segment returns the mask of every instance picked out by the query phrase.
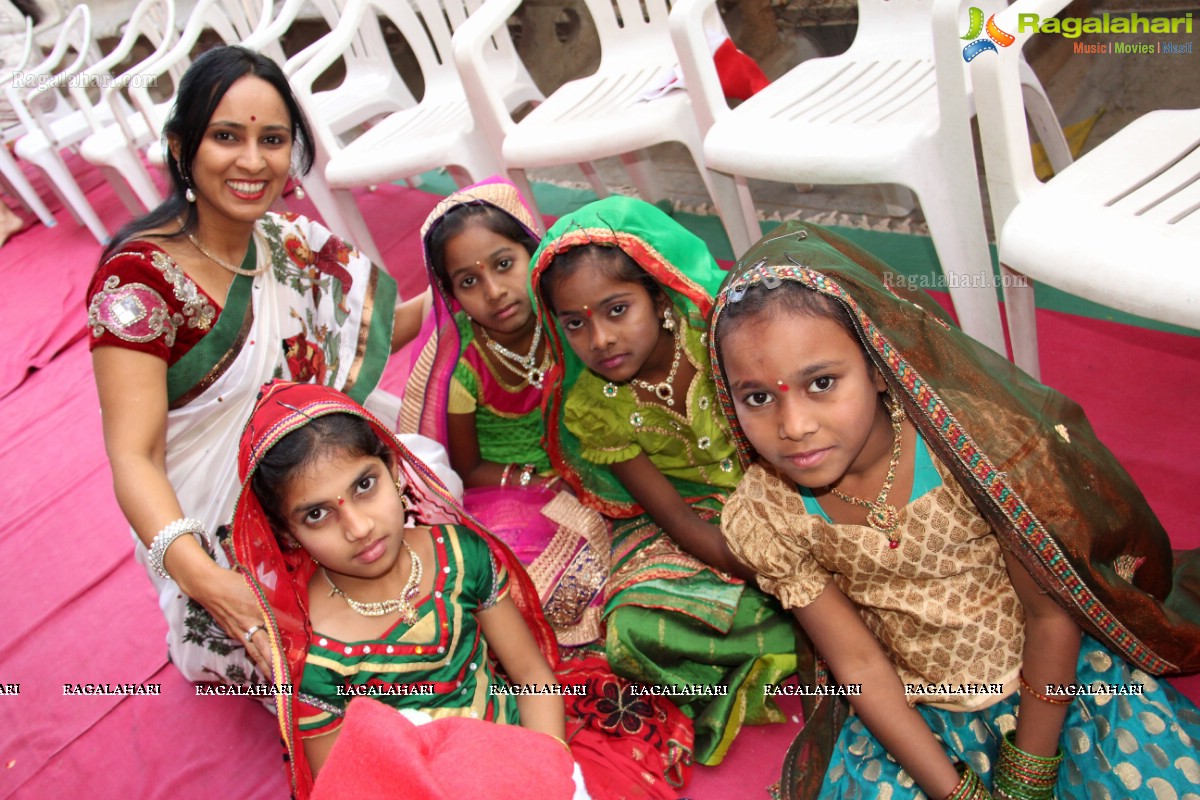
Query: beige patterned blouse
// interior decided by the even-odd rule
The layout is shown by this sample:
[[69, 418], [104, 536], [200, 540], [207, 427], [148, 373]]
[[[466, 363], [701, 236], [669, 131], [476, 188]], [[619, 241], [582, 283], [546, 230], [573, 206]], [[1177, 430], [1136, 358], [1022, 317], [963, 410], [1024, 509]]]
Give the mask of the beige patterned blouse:
[[764, 464], [753, 464], [725, 506], [721, 528], [734, 554], [757, 571], [761, 587], [779, 598], [786, 608], [803, 608], [816, 599], [831, 580], [859, 609], [866, 624], [889, 653], [912, 703], [923, 702], [954, 710], [974, 710], [991, 705], [1016, 690], [1024, 637], [1024, 611], [1009, 579], [997, 537], [944, 466], [933, 457], [943, 483], [900, 509], [902, 537], [898, 548], [890, 549], [885, 534], [864, 525], [835, 524], [806, 512], [802, 498], [788, 479]]

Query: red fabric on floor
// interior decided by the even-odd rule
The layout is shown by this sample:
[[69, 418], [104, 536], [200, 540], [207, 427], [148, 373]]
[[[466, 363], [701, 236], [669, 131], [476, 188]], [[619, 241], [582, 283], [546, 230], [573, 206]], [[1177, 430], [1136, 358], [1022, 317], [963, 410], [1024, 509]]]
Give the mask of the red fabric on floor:
[[[147, 580], [132, 558], [130, 535], [112, 495], [84, 332], [84, 291], [101, 247], [61, 210], [56, 229], [35, 224], [0, 248], [0, 275], [7, 280], [0, 301], [0, 462], [3, 466], [3, 505], [9, 517], [0, 534], [0, 684], [21, 683], [20, 695], [0, 694], [7, 724], [0, 728], [0, 797], [41, 798], [77, 797], [106, 798], [285, 797], [286, 786], [274, 720], [255, 702], [241, 698], [199, 697], [165, 660], [164, 625]], [[1200, 395], [1200, 339], [1164, 334], [1060, 314], [1039, 312], [1044, 380], [1079, 401], [1104, 439], [1133, 474], [1179, 547], [1200, 547], [1200, 529], [1190, 508], [1200, 471], [1192, 459], [1200, 446], [1191, 399]], [[704, 800], [765, 797], [761, 789], [778, 778], [779, 760], [799, 725], [793, 723], [743, 730], [720, 768], [696, 768], [686, 795]], [[389, 185], [359, 201], [405, 297], [423, 288], [419, 226], [438, 197]], [[63, 683], [161, 683], [161, 696], [103, 697], [63, 696]], [[107, 185], [96, 180], [89, 198], [113, 231], [129, 216]], [[1174, 681], [1194, 700], [1200, 700], [1200, 677]], [[385, 372], [384, 385], [396, 389], [398, 376]], [[291, 208], [307, 211], [307, 203], [289, 198]]]

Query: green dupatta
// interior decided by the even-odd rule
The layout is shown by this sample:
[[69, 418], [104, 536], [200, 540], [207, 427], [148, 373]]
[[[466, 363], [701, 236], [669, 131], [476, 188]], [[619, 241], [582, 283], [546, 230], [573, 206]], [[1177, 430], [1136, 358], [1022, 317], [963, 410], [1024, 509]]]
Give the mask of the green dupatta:
[[[1168, 537], [1133, 480], [1098, 439], [1079, 405], [1031, 378], [1001, 356], [948, 324], [942, 310], [923, 292], [885, 285], [886, 265], [820, 227], [790, 222], [755, 245], [738, 263], [717, 296], [711, 321], [710, 352], [720, 402], [731, 423], [744, 467], [756, 457], [737, 422], [719, 354], [722, 312], [747, 292], [768, 291], [775, 281], [793, 280], [846, 306], [862, 343], [930, 447], [957, 478], [1007, 550], [1016, 554], [1042, 588], [1064, 607], [1080, 627], [1135, 666], [1155, 675], [1200, 670], [1200, 550], [1172, 554]], [[827, 759], [845, 710], [828, 702], [806, 707], [807, 725], [785, 760], [784, 796], [814, 796], [824, 774], [814, 766]]]
[[[589, 245], [619, 247], [653, 277], [669, 296], [678, 317], [693, 329], [705, 330], [714, 295], [725, 276], [701, 239], [689, 232], [657, 207], [635, 198], [609, 196], [557, 220], [534, 255], [531, 280], [540, 322], [548, 332], [553, 361], [547, 380], [542, 406], [547, 428], [545, 447], [560, 474], [573, 488], [582, 501], [609, 516], [627, 518], [643, 512], [607, 467], [586, 462], [581, 456], [579, 440], [563, 425], [563, 409], [566, 396], [586, 368], [566, 342], [561, 328], [549, 312], [539, 283], [554, 258], [574, 247]], [[678, 480], [672, 480], [684, 498], [695, 499], [713, 495], [713, 488]]]

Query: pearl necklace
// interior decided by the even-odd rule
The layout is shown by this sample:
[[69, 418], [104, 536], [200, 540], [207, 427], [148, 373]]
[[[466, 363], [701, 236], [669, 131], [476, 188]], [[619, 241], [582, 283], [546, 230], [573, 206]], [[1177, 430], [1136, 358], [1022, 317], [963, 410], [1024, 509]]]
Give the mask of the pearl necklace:
[[401, 621], [408, 625], [416, 621], [417, 615], [411, 601], [418, 591], [423, 571], [421, 560], [405, 540], [401, 543], [409, 555], [411, 562], [410, 575], [398, 598], [375, 602], [362, 602], [354, 600], [333, 583], [326, 570], [322, 566], [322, 573], [331, 588], [330, 596], [336, 595], [342, 597], [354, 612], [364, 616], [376, 617], [399, 611]]
[[674, 391], [673, 382], [681, 361], [682, 349], [681, 331], [683, 324], [677, 324], [674, 333], [674, 350], [673, 359], [667, 376], [661, 383], [653, 384], [644, 380], [634, 378], [630, 382], [651, 392], [659, 399], [663, 401], [670, 407], [674, 407]]
[[901, 424], [905, 417], [903, 407], [897, 402], [893, 402], [891, 413], [891, 424], [893, 431], [893, 440], [889, 468], [883, 485], [876, 499], [872, 502], [848, 495], [833, 486], [829, 487], [830, 492], [840, 500], [868, 509], [867, 525], [885, 534], [891, 549], [898, 548], [901, 536], [897, 531], [899, 524], [899, 514], [896, 508], [886, 502], [896, 475], [902, 448], [902, 431]]
[[507, 367], [536, 389], [542, 389], [545, 373], [549, 366], [549, 353], [547, 352], [540, 365], [536, 363], [536, 356], [541, 337], [541, 327], [539, 323], [535, 328], [529, 352], [523, 356], [508, 349], [490, 337], [486, 330], [483, 326], [479, 326], [487, 347], [501, 359], [500, 363]]
[[[242, 276], [253, 277], [263, 274], [271, 265], [269, 259], [260, 267], [250, 270], [232, 264], [218, 257], [205, 248], [191, 232], [185, 232], [186, 237], [199, 252], [210, 260], [229, 271]], [[182, 220], [176, 219], [182, 229], [184, 225]]]

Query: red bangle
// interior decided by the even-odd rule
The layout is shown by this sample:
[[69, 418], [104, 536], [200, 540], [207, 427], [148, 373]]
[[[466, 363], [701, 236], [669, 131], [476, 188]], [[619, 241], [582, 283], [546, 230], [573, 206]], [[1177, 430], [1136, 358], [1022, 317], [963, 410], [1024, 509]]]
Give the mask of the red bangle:
[[502, 473], [499, 485], [502, 488], [506, 487], [510, 474], [515, 465], [514, 463], [507, 463]]
[[1044, 702], [1055, 705], [1069, 705], [1073, 699], [1070, 695], [1062, 696], [1051, 696], [1039, 692], [1028, 683], [1023, 673], [1023, 668], [1018, 675], [1021, 688], [1023, 692], [1026, 692], [1035, 698]]

